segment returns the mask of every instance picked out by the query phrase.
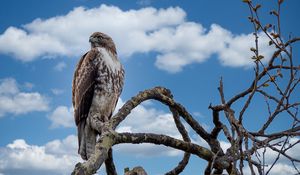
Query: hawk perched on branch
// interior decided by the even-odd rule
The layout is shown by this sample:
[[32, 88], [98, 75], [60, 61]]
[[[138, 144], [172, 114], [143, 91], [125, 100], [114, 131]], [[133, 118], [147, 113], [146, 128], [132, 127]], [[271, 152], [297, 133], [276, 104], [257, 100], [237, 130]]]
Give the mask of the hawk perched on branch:
[[97, 134], [101, 134], [101, 123], [109, 120], [114, 110], [123, 87], [124, 75], [124, 71], [122, 66], [117, 57], [117, 54], [114, 42], [108, 35], [100, 32], [95, 32], [90, 36], [89, 40], [91, 44], [91, 50], [82, 56], [76, 68], [74, 75], [72, 87], [72, 100], [74, 108], [74, 116], [78, 131], [78, 139], [79, 147], [78, 152], [84, 160], [87, 160], [94, 152]]

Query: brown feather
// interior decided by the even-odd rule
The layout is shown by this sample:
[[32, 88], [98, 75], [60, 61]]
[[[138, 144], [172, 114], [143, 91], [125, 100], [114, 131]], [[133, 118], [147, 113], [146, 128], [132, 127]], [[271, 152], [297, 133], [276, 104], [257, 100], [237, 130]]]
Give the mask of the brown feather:
[[76, 66], [76, 67], [73, 78], [72, 85], [72, 103], [75, 108], [75, 101], [76, 85], [76, 79], [78, 76], [78, 71], [80, 66], [81, 68], [81, 65], [84, 59], [88, 52], [84, 54], [80, 59], [77, 65]]
[[73, 99], [74, 112], [75, 122], [77, 126], [81, 120], [86, 118], [88, 114], [89, 110], [92, 100], [94, 89], [94, 85], [95, 81], [94, 81], [96, 73], [95, 72], [95, 67], [93, 63], [93, 59], [96, 55], [97, 54], [94, 49], [84, 55], [79, 62], [74, 75], [73, 84]]

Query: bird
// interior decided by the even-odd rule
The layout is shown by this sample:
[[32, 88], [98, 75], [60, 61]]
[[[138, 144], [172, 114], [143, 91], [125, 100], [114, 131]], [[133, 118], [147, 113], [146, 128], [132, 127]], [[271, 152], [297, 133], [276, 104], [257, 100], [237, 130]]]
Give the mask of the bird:
[[72, 102], [74, 109], [74, 117], [77, 128], [78, 140], [78, 152], [83, 160], [88, 160], [94, 152], [96, 143], [97, 136], [101, 134], [101, 123], [108, 121], [111, 117], [123, 88], [125, 72], [122, 65], [119, 60], [117, 54], [116, 47], [111, 37], [101, 32], [94, 32], [89, 38], [91, 49], [82, 56], [77, 64], [73, 77], [72, 88]]

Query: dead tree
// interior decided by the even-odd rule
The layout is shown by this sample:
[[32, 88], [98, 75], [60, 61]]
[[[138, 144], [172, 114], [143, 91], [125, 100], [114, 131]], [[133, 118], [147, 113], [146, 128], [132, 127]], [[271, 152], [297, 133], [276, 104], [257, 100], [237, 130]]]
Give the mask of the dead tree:
[[[293, 58], [293, 44], [299, 42], [300, 38], [290, 36], [286, 37], [282, 36], [281, 29], [280, 7], [284, 0], [279, 0], [277, 9], [270, 12], [276, 20], [276, 24], [263, 24], [260, 19], [258, 14], [261, 4], [254, 5], [250, 0], [243, 0], [249, 7], [251, 16], [248, 18], [253, 25], [254, 33], [255, 47], [249, 49], [253, 52], [254, 70], [254, 75], [253, 80], [249, 82], [249, 87], [226, 100], [224, 89], [223, 80], [221, 79], [218, 89], [220, 97], [220, 104], [215, 105], [211, 104], [209, 108], [212, 112], [212, 118], [214, 125], [211, 131], [205, 130], [181, 104], [174, 100], [173, 96], [168, 89], [161, 87], [156, 87], [139, 93], [134, 97], [127, 101], [119, 111], [109, 121], [103, 122], [101, 126], [102, 130], [100, 137], [96, 145], [95, 154], [86, 162], [77, 164], [72, 174], [77, 175], [89, 175], [95, 173], [105, 162], [107, 174], [113, 175], [117, 174], [115, 168], [112, 155], [112, 149], [114, 145], [126, 143], [136, 144], [145, 143], [149, 143], [168, 146], [185, 152], [183, 158], [175, 168], [165, 174], [180, 174], [189, 162], [190, 153], [208, 162], [204, 174], [220, 174], [224, 173], [233, 174], [244, 174], [245, 167], [249, 167], [251, 174], [268, 174], [278, 161], [282, 157], [286, 158], [294, 168], [296, 172], [300, 173], [299, 166], [300, 160], [293, 156], [288, 154], [288, 151], [292, 149], [300, 142], [299, 138], [292, 142], [291, 138], [300, 136], [300, 122], [298, 113], [300, 104], [299, 97], [299, 86], [300, 78], [299, 73], [300, 67]], [[116, 127], [125, 119], [131, 111], [142, 102], [150, 99], [155, 100], [169, 107], [170, 111], [173, 115], [174, 121], [178, 130], [182, 136], [182, 140], [176, 139], [166, 135], [147, 133], [119, 133], [115, 131]], [[261, 117], [262, 124], [258, 130], [252, 130], [246, 127], [245, 119], [253, 117], [247, 111], [254, 101], [259, 99], [264, 100], [265, 107], [258, 106], [257, 109], [267, 109], [267, 115]], [[260, 53], [258, 32], [261, 32], [269, 38], [269, 45], [274, 47], [275, 50], [271, 58], [265, 58]], [[208, 143], [209, 147], [203, 147], [190, 141], [189, 134], [181, 121], [183, 120], [202, 138]], [[289, 127], [283, 127], [272, 129], [272, 123], [279, 117], [283, 117], [291, 123]], [[266, 167], [265, 156], [266, 151], [274, 151], [277, 155], [273, 161]], [[225, 136], [230, 146], [227, 150], [223, 150], [220, 145], [220, 139], [221, 135]], [[233, 106], [238, 103], [241, 104], [239, 108]]]

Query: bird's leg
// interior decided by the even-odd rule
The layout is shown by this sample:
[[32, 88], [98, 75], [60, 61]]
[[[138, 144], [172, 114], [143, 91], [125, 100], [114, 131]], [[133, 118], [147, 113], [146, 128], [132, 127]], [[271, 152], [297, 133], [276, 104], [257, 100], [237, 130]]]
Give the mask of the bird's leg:
[[101, 115], [102, 114], [90, 112], [89, 119], [88, 117], [88, 122], [91, 127], [92, 128], [97, 131], [99, 135], [101, 135], [103, 126], [104, 124], [104, 120], [100, 120], [103, 118]]

